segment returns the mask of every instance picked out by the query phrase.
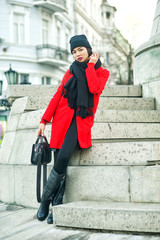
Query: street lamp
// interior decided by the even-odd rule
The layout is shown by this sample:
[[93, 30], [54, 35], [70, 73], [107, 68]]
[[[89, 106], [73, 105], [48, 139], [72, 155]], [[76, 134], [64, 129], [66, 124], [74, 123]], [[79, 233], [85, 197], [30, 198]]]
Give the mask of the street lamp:
[[5, 74], [8, 84], [18, 84], [18, 73], [16, 71], [12, 70], [11, 65], [10, 63], [10, 69], [9, 70], [5, 72]]
[[0, 107], [4, 107], [6, 109], [10, 109], [11, 105], [8, 101], [7, 99], [0, 99]]
[[0, 80], [0, 97], [2, 94], [2, 90], [3, 82], [4, 81]]
[[[7, 99], [0, 98], [0, 107], [4, 107], [6, 109], [10, 109], [11, 106]], [[2, 94], [3, 81], [1, 80], [0, 80], [0, 97]]]

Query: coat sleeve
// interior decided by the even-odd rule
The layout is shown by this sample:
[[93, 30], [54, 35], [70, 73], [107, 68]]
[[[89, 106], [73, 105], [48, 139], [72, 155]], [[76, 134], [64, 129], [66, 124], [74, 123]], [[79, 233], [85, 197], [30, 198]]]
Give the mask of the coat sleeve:
[[96, 65], [93, 63], [88, 63], [87, 65], [88, 67], [86, 69], [86, 74], [89, 90], [92, 94], [94, 94], [101, 93], [103, 90], [109, 77], [109, 71], [106, 69], [102, 69], [102, 71], [98, 77], [95, 69], [94, 66]]
[[65, 79], [68, 74], [68, 71], [67, 71], [64, 76], [59, 87], [58, 88], [56, 92], [50, 101], [47, 108], [44, 113], [41, 119], [40, 123], [41, 123], [45, 124], [50, 122], [55, 112], [60, 100], [64, 84]]

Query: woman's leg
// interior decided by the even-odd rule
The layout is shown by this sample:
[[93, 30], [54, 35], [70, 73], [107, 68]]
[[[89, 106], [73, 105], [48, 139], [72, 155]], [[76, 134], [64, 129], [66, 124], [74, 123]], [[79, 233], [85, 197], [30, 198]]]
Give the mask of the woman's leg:
[[60, 150], [61, 149], [56, 149], [56, 151], [54, 151], [54, 166], [55, 164], [55, 163], [57, 159], [58, 154]]
[[41, 203], [37, 213], [37, 219], [40, 221], [44, 221], [48, 215], [49, 211], [49, 206], [52, 198], [56, 192], [60, 185], [62, 180], [66, 177], [65, 176], [64, 174], [58, 174], [55, 170], [54, 168], [53, 168], [50, 173], [49, 178], [48, 176], [47, 182], [44, 188], [41, 200]]
[[63, 144], [60, 150], [56, 154], [54, 167], [51, 172], [48, 179], [45, 187], [43, 192], [41, 204], [39, 209], [37, 215], [38, 220], [42, 221], [45, 220], [48, 215], [49, 209], [49, 205], [52, 198], [54, 199], [54, 197], [61, 184], [65, 177], [65, 175], [69, 160], [72, 154], [76, 148], [78, 144], [76, 118], [73, 118], [72, 122], [67, 133]]
[[[62, 178], [60, 185], [57, 190], [53, 196], [51, 200], [52, 206], [56, 204], [53, 203], [57, 202], [56, 203], [58, 202], [59, 203], [55, 205], [57, 205], [62, 203], [64, 190], [65, 188], [65, 180], [67, 178], [64, 178], [63, 180]], [[57, 157], [58, 153], [60, 149], [52, 149], [52, 154], [53, 158], [51, 159], [54, 159], [54, 164], [55, 164]], [[51, 213], [48, 218], [47, 221], [48, 224], [53, 224], [53, 214], [51, 210]]]
[[[78, 143], [77, 134], [76, 120], [74, 117], [65, 137], [65, 139], [61, 149], [57, 149], [54, 153], [54, 169], [60, 174], [61, 172], [64, 173], [66, 172], [66, 169], [68, 165], [69, 160]], [[61, 182], [61, 183], [58, 190], [53, 197], [52, 202], [52, 206], [58, 205], [63, 203], [63, 197], [65, 189], [65, 180], [64, 178]], [[53, 223], [53, 215], [52, 211], [47, 220], [48, 225]]]
[[74, 116], [73, 119], [65, 137], [63, 144], [61, 148], [57, 154], [56, 156], [56, 160], [54, 166], [55, 171], [59, 174], [65, 174], [66, 172], [67, 167], [71, 156], [74, 151], [79, 144], [78, 142], [77, 127], [76, 123], [76, 119]]
[[[63, 204], [63, 197], [65, 189], [65, 186], [66, 176], [63, 180], [62, 178], [60, 185], [58, 189], [54, 195], [51, 201], [52, 205], [53, 206]], [[52, 224], [53, 222], [53, 213], [51, 210], [51, 213], [48, 218], [47, 221], [48, 224]]]

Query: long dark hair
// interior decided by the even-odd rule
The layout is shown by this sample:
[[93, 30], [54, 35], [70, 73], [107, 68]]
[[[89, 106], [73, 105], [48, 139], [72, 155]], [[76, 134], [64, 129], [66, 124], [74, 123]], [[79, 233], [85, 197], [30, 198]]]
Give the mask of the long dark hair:
[[87, 48], [88, 56], [91, 56], [93, 53], [91, 48]]

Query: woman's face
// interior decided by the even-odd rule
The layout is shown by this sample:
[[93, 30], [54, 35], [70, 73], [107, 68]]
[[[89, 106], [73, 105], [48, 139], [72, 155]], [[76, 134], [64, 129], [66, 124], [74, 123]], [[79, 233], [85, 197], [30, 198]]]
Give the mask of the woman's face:
[[74, 48], [72, 52], [73, 56], [74, 59], [80, 62], [87, 62], [89, 57], [88, 54], [87, 48], [85, 47], [80, 47], [82, 46]]

